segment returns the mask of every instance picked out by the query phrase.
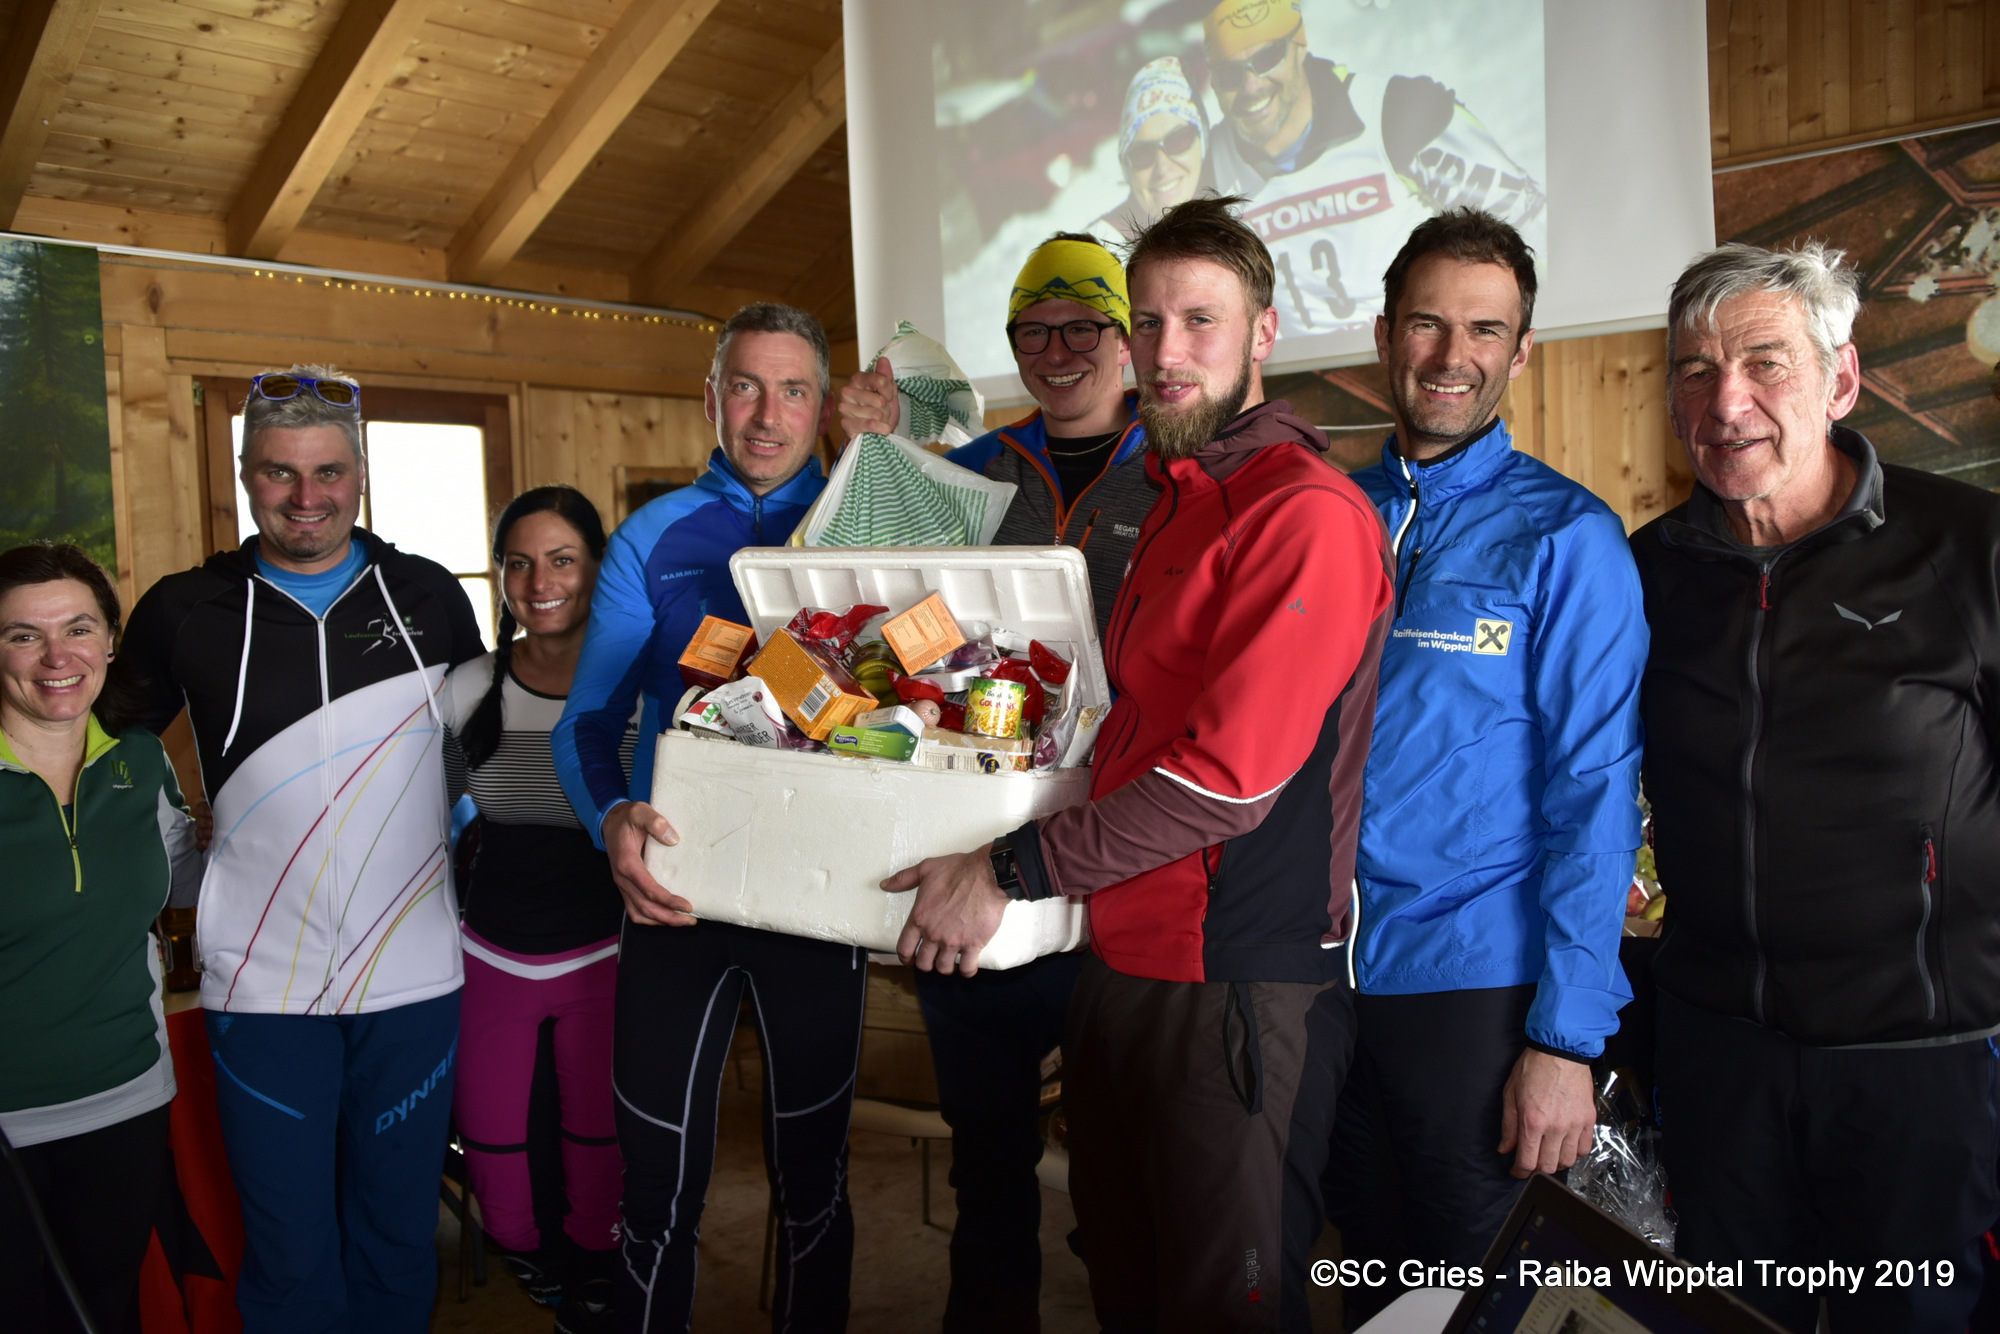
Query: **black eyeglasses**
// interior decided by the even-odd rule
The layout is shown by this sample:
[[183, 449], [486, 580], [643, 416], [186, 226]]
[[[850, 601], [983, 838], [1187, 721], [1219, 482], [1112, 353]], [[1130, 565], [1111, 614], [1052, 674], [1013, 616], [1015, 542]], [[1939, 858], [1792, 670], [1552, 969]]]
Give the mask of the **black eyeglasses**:
[[1057, 326], [1036, 322], [1011, 323], [1006, 327], [1010, 342], [1015, 351], [1023, 355], [1033, 355], [1043, 352], [1048, 347], [1052, 329], [1060, 329], [1063, 344], [1073, 353], [1087, 353], [1097, 348], [1104, 330], [1121, 327], [1114, 322], [1101, 323], [1085, 320], [1074, 320]]
[[1291, 34], [1256, 48], [1247, 56], [1240, 59], [1212, 64], [1209, 71], [1210, 83], [1217, 92], [1233, 92], [1242, 89], [1254, 78], [1266, 78], [1284, 59], [1299, 30], [1295, 28]]
[[1197, 128], [1191, 124], [1183, 123], [1162, 138], [1155, 140], [1135, 140], [1126, 153], [1126, 163], [1133, 171], [1146, 171], [1153, 167], [1158, 156], [1178, 157], [1185, 153], [1197, 143], [1199, 135]]
[[358, 407], [360, 388], [351, 382], [335, 379], [321, 379], [285, 373], [270, 373], [254, 377], [250, 393], [274, 402], [288, 400], [308, 389], [323, 402], [336, 407]]

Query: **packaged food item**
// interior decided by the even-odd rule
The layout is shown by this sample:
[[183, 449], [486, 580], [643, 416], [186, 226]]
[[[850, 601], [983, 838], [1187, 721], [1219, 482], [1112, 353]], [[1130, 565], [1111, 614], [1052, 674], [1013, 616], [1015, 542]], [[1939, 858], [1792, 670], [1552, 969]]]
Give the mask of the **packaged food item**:
[[1042, 684], [1026, 662], [1012, 658], [1002, 658], [980, 670], [981, 676], [1019, 683], [1024, 687], [1023, 716], [1030, 730], [1040, 729], [1046, 710], [1046, 699]]
[[1059, 709], [1035, 734], [1032, 756], [1033, 767], [1038, 770], [1058, 766], [1075, 736], [1082, 709], [1078, 702], [1073, 699]]
[[846, 662], [849, 649], [867, 621], [886, 612], [888, 607], [866, 604], [856, 604], [840, 611], [806, 607], [801, 609], [784, 628], [803, 644], [825, 654], [837, 662]]
[[927, 720], [927, 725], [958, 731], [963, 730], [964, 705], [950, 702], [941, 686], [934, 681], [916, 677], [896, 677], [894, 684], [899, 699], [914, 706], [920, 703], [929, 703], [939, 712], [936, 721]]
[[834, 753], [864, 758], [908, 761], [919, 746], [918, 737], [899, 728], [866, 728], [850, 724], [832, 728], [827, 735], [827, 749]]
[[1032, 742], [1024, 738], [997, 738], [973, 735], [954, 730], [926, 727], [912, 762], [926, 768], [945, 771], [989, 773], [1029, 771], [1032, 759]]
[[897, 702], [894, 680], [897, 674], [895, 653], [885, 641], [877, 639], [855, 643], [848, 660], [850, 668], [858, 682], [886, 706]]
[[1031, 641], [1029, 648], [1029, 662], [1035, 674], [1046, 684], [1053, 687], [1061, 687], [1068, 679], [1073, 665], [1040, 641]]
[[959, 670], [980, 666], [994, 661], [1002, 657], [1002, 651], [996, 642], [997, 633], [983, 622], [974, 622], [967, 633], [965, 642], [950, 652], [939, 665], [940, 670]]
[[881, 628], [883, 637], [894, 651], [906, 672], [916, 672], [938, 661], [968, 642], [940, 595], [934, 593], [914, 606], [885, 622]]
[[687, 685], [713, 688], [742, 675], [744, 662], [757, 652], [757, 636], [752, 628], [706, 615], [678, 661], [683, 679]]
[[824, 655], [805, 646], [787, 630], [779, 630], [750, 664], [750, 671], [764, 682], [781, 709], [806, 735], [816, 741], [824, 741], [831, 728], [851, 722], [856, 715], [880, 706], [874, 696], [861, 687], [846, 669]]
[[914, 739], [921, 737], [925, 724], [920, 714], [908, 706], [897, 705], [863, 713], [853, 720], [852, 726], [863, 729], [894, 729], [903, 731]]
[[730, 739], [730, 732], [719, 705], [706, 697], [707, 693], [695, 686], [685, 694], [676, 712], [677, 724], [688, 730], [715, 734]]
[[720, 732], [743, 744], [776, 749], [786, 748], [786, 720], [765, 682], [753, 675], [726, 683], [709, 692], [682, 712], [680, 720], [691, 728]]
[[966, 732], [996, 738], [1011, 738], [1021, 734], [1029, 688], [1016, 681], [987, 677], [972, 682], [968, 688], [966, 706]]

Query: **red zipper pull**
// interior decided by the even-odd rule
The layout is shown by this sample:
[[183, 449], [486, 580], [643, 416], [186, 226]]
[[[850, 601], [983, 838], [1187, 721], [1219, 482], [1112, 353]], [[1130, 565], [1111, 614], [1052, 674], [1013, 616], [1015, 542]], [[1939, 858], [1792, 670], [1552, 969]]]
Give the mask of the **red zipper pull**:
[[1760, 575], [1759, 598], [1759, 606], [1761, 610], [1771, 610], [1771, 605], [1768, 596], [1768, 591], [1770, 580], [1770, 571], [1766, 568]]
[[1927, 865], [1925, 884], [1935, 883], [1938, 877], [1934, 841], [1926, 837], [1925, 846]]

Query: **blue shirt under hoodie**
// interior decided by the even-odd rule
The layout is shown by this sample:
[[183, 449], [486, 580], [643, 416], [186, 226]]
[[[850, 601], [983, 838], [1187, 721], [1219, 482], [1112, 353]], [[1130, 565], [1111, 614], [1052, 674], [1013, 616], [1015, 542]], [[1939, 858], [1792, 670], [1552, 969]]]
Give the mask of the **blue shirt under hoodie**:
[[1392, 435], [1380, 464], [1353, 476], [1377, 505], [1396, 544], [1396, 615], [1383, 655], [1372, 749], [1366, 767], [1358, 868], [1360, 915], [1355, 980], [1366, 994], [1406, 994], [1538, 984], [1526, 1035], [1538, 1047], [1594, 1059], [1632, 995], [1617, 958], [1625, 907], [1639, 841], [1640, 683], [1649, 648], [1640, 587], [1622, 524], [1603, 502], [1544, 464], [1513, 449], [1505, 424], [1498, 422], [1468, 446], [1428, 467], [1404, 462]]
[[[744, 484], [719, 448], [711, 454], [707, 471], [691, 485], [651, 501], [621, 523], [609, 542], [592, 601], [589, 627], [564, 712], [551, 737], [558, 777], [582, 823], [601, 849], [603, 815], [626, 799], [650, 800], [655, 739], [662, 730], [661, 713], [684, 693], [677, 663], [705, 614], [744, 624], [748, 619], [728, 569], [730, 557], [742, 547], [784, 545], [826, 483], [818, 459], [778, 489], [759, 497]], [[640, 736], [628, 788], [619, 751], [636, 698], [644, 697]]]

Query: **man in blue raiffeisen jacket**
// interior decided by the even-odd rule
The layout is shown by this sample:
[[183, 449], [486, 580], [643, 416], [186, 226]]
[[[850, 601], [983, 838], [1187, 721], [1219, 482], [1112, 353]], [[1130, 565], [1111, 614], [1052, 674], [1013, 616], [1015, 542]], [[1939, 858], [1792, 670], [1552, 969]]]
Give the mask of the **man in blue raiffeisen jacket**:
[[[654, 744], [683, 688], [677, 662], [705, 614], [747, 623], [728, 565], [737, 549], [784, 544], [825, 485], [813, 448], [831, 420], [829, 348], [817, 319], [791, 307], [759, 302], [737, 312], [722, 328], [704, 396], [719, 442], [701, 479], [641, 507], [616, 530], [606, 552], [571, 693], [550, 740], [559, 777], [579, 817], [606, 852], [628, 912], [620, 943], [613, 1048], [616, 1127], [625, 1166], [617, 1327], [627, 1331], [685, 1331], [691, 1320], [700, 1218], [714, 1159], [720, 1082], [746, 988], [756, 1010], [763, 1058], [767, 1159], [780, 1232], [771, 1318], [778, 1329], [827, 1331], [845, 1328], [854, 1230], [846, 1183], [846, 1145], [865, 994], [865, 953], [849, 946], [691, 918], [691, 904], [662, 888], [643, 867], [645, 838], [676, 842], [669, 812], [650, 806]], [[626, 720], [643, 697], [642, 738], [628, 783], [619, 755]]]
[[[1619, 518], [1584, 488], [1514, 448], [1497, 404], [1530, 355], [1535, 277], [1532, 253], [1509, 224], [1463, 208], [1420, 223], [1388, 270], [1376, 346], [1388, 373], [1397, 424], [1380, 465], [1355, 475], [1387, 522], [1396, 553], [1396, 614], [1383, 658], [1373, 745], [1365, 774], [1359, 862], [1356, 1067], [1344, 1092], [1327, 1195], [1350, 1255], [1476, 1265], [1529, 1174], [1568, 1167], [1590, 1143], [1595, 1116], [1590, 1066], [1632, 995], [1617, 959], [1625, 904], [1640, 836], [1638, 689], [1649, 645], [1638, 580]], [[1385, 1161], [1394, 1165], [1395, 1194], [1376, 1190]]]

